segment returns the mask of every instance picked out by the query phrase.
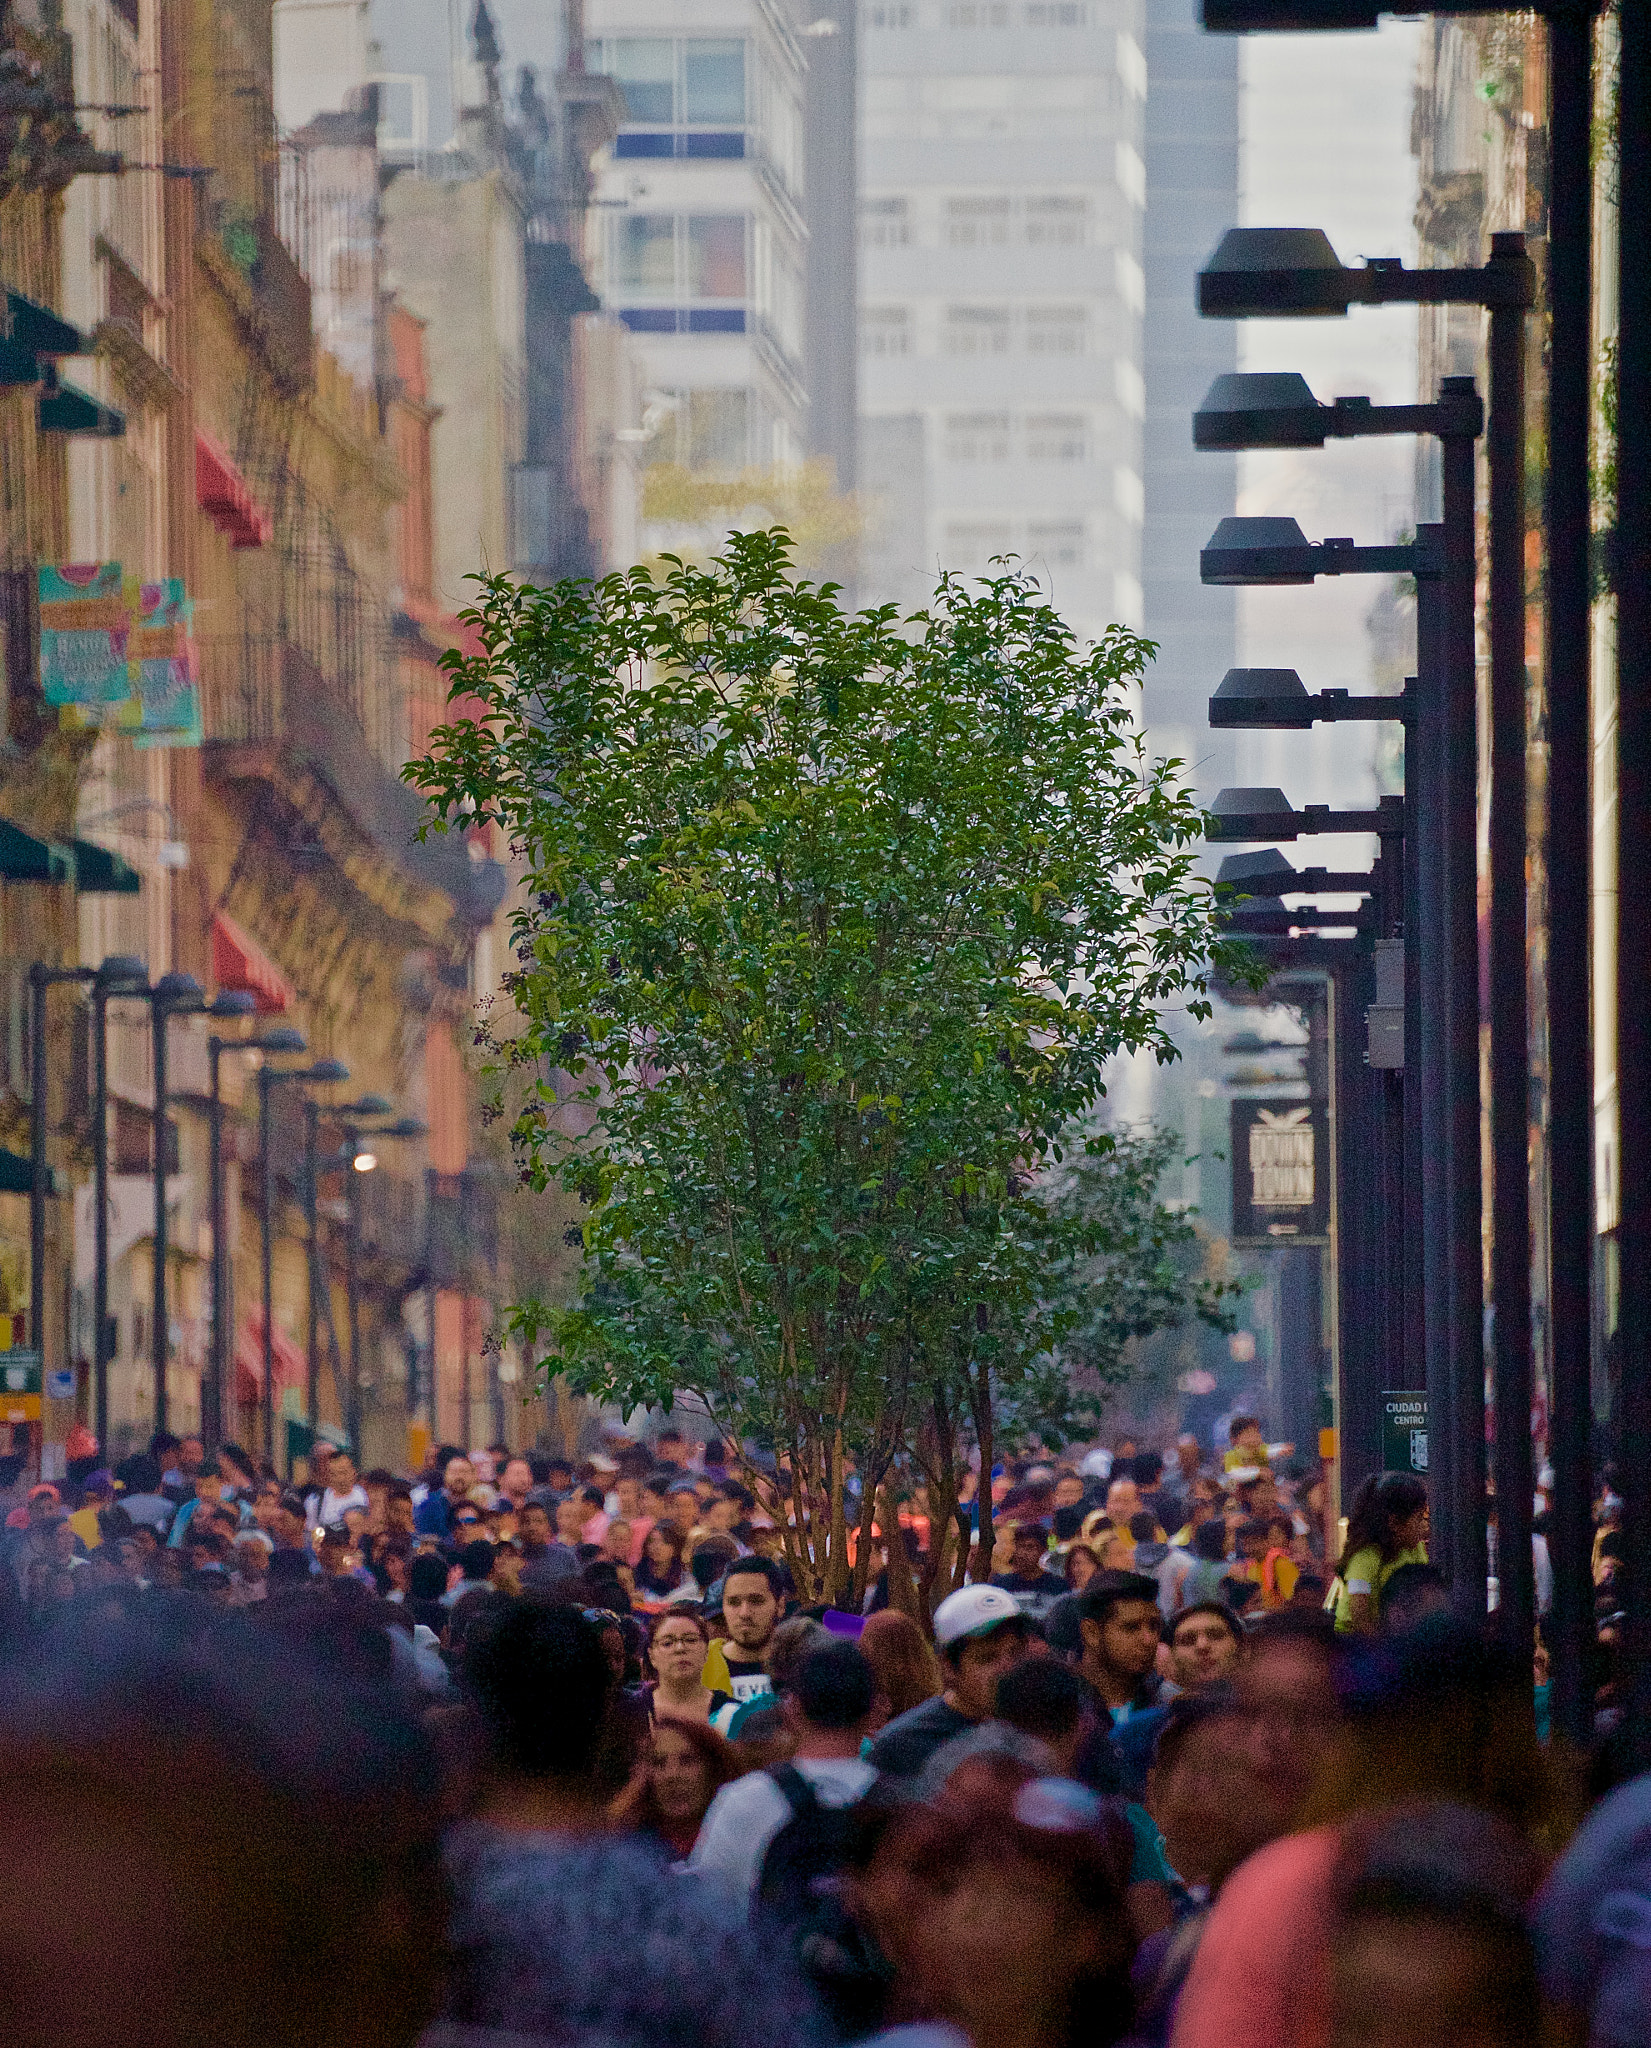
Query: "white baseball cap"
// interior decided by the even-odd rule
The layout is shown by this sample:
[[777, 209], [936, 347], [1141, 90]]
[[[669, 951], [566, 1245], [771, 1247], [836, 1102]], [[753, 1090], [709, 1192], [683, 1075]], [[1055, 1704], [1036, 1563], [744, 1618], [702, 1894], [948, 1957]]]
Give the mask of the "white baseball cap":
[[1087, 1453], [1078, 1469], [1081, 1476], [1105, 1479], [1110, 1476], [1113, 1463], [1113, 1454], [1109, 1449], [1098, 1448]]
[[1013, 1597], [1003, 1588], [977, 1583], [949, 1595], [940, 1605], [934, 1614], [934, 1633], [937, 1644], [943, 1649], [965, 1638], [980, 1635], [1007, 1622], [1025, 1619]]

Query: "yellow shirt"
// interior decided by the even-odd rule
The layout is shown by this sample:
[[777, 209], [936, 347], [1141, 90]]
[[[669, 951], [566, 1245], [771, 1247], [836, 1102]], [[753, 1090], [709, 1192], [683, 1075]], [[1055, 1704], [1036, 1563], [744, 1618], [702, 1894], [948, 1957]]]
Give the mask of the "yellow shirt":
[[98, 1522], [96, 1508], [84, 1507], [67, 1517], [69, 1525], [89, 1551], [100, 1546], [103, 1539]]
[[1338, 1632], [1349, 1632], [1353, 1625], [1351, 1601], [1355, 1594], [1371, 1596], [1379, 1604], [1381, 1592], [1390, 1578], [1403, 1565], [1428, 1563], [1426, 1545], [1418, 1544], [1397, 1554], [1384, 1564], [1376, 1546], [1367, 1546], [1348, 1559], [1344, 1572], [1338, 1577], [1335, 1598], [1335, 1627]]

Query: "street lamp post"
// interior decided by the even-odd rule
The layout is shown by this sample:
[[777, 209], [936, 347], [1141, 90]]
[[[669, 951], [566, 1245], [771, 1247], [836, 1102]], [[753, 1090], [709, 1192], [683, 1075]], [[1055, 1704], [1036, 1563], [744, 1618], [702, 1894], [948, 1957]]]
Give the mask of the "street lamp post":
[[291, 1080], [321, 1085], [347, 1081], [349, 1069], [334, 1059], [321, 1059], [306, 1069], [273, 1069], [267, 1062], [258, 1069], [261, 1214], [260, 1243], [263, 1384], [261, 1391], [261, 1443], [266, 1465], [275, 1465], [273, 1305], [273, 1213], [275, 1182], [271, 1140], [271, 1092], [274, 1086]]
[[[1490, 881], [1489, 949], [1490, 1119], [1493, 1202], [1492, 1318], [1499, 1532], [1499, 1630], [1511, 1654], [1523, 1655], [1535, 1619], [1530, 1537], [1532, 1458], [1528, 1425], [1532, 1396], [1527, 988], [1525, 614], [1525, 322], [1536, 288], [1522, 234], [1494, 234], [1490, 262], [1479, 268], [1411, 270], [1388, 260], [1347, 268], [1316, 229], [1232, 230], [1199, 280], [1199, 310], [1216, 317], [1345, 315], [1352, 305], [1478, 305], [1488, 312], [1489, 405]], [[1556, 1501], [1556, 1620], [1567, 1643], [1558, 1686], [1569, 1702], [1580, 1663], [1587, 1504], [1587, 1423], [1592, 1137], [1587, 1001], [1587, 919], [1570, 918], [1550, 933], [1553, 1233], [1554, 1453], [1563, 1501]], [[1587, 815], [1587, 644], [1585, 588], [1579, 615], [1568, 514], [1551, 540], [1549, 670], [1554, 686], [1550, 815], [1568, 822]], [[1455, 882], [1449, 882], [1452, 1059], [1477, 1061], [1477, 1020], [1468, 1020], [1467, 988], [1477, 986], [1477, 924], [1467, 878], [1476, 880], [1473, 691], [1463, 688], [1440, 706]], [[1579, 234], [1571, 203], [1563, 258], [1557, 216], [1552, 255], [1573, 286], [1562, 302], [1560, 267], [1549, 278], [1555, 325], [1550, 500], [1587, 475], [1562, 391], [1589, 362], [1560, 332], [1588, 319], [1586, 195]], [[1453, 1302], [1459, 1373], [1473, 1377], [1465, 1329], [1480, 1295], [1477, 1201], [1454, 1174], [1451, 1241], [1432, 1278]], [[1338, 3], [1344, 21], [1328, 19], [1320, 0], [1205, 0], [1207, 27], [1276, 28], [1302, 14], [1321, 27], [1373, 25], [1381, 7]], [[1587, 901], [1587, 834], [1570, 828], [1549, 835], [1552, 900]], [[1478, 1160], [1477, 1093], [1459, 1085], [1450, 1106], [1454, 1147], [1465, 1163]], [[1471, 458], [1445, 452], [1445, 495], [1472, 495]], [[1581, 178], [1587, 174], [1587, 97], [1555, 77], [1555, 106], [1582, 110]], [[1435, 1419], [1435, 1431], [1470, 1428], [1477, 1401], [1460, 1378], [1461, 1413]], [[1418, 844], [1418, 888], [1446, 870]], [[1555, 186], [1577, 184], [1577, 166], [1561, 164], [1556, 134]], [[1470, 655], [1471, 603], [1452, 628]], [[1575, 1733], [1574, 1701], [1559, 1717]], [[1471, 567], [1471, 542], [1456, 549]]]
[[363, 1140], [386, 1138], [401, 1140], [425, 1135], [426, 1127], [416, 1119], [405, 1118], [389, 1123], [366, 1124], [353, 1119], [363, 1117], [378, 1118], [388, 1115], [393, 1106], [382, 1097], [369, 1095], [340, 1112], [345, 1141], [341, 1152], [322, 1164], [346, 1169], [346, 1278], [348, 1329], [346, 1427], [353, 1452], [361, 1455], [361, 1405], [359, 1265], [360, 1232], [359, 1187], [352, 1175], [376, 1171], [377, 1158]]
[[154, 1236], [153, 1240], [151, 1353], [154, 1378], [154, 1422], [157, 1433], [169, 1427], [169, 1319], [167, 1277], [169, 1250], [169, 1223], [166, 1194], [166, 1115], [168, 1095], [168, 1022], [172, 1015], [203, 1007], [204, 991], [192, 975], [172, 970], [146, 991], [151, 1009], [151, 1052], [154, 1102], [153, 1139]]
[[138, 990], [148, 983], [146, 963], [133, 956], [107, 956], [92, 977], [92, 1133], [94, 1172], [94, 1285], [93, 1396], [94, 1428], [101, 1455], [108, 1456], [108, 1376], [111, 1353], [108, 1336], [109, 1222], [108, 1147], [108, 1056], [107, 1005], [111, 995]]
[[46, 990], [51, 986], [92, 980], [94, 971], [85, 967], [51, 968], [37, 961], [28, 970], [30, 997], [30, 1126], [31, 1148], [30, 1203], [30, 1297], [28, 1343], [39, 1356], [43, 1388], [45, 1367], [44, 1327], [46, 1203], [50, 1188], [50, 1170], [47, 1159], [47, 1128]]
[[[223, 1161], [223, 1112], [220, 1063], [224, 1052], [247, 1054], [301, 1054], [306, 1048], [302, 1035], [289, 1027], [277, 1027], [260, 1037], [246, 1040], [225, 1040], [213, 1035], [208, 1039], [209, 1081], [210, 1202], [212, 1243], [212, 1313], [210, 1330], [208, 1379], [214, 1422], [206, 1425], [203, 1401], [203, 1425], [221, 1435], [230, 1404], [225, 1397], [229, 1381], [226, 1337], [233, 1326], [230, 1285]], [[250, 997], [243, 1015], [252, 1009]]]

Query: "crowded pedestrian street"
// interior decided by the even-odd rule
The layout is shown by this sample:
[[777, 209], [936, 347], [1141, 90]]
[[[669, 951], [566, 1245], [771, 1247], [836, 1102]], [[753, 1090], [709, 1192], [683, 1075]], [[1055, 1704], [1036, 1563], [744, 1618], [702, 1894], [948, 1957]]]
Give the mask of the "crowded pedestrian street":
[[892, 1597], [933, 1536], [924, 1489], [901, 1496], [856, 1610], [800, 1601], [786, 1558], [797, 1509], [791, 1477], [704, 1436], [608, 1434], [577, 1460], [446, 1445], [411, 1476], [321, 1456], [294, 1482], [261, 1470], [239, 1447], [163, 1436], [110, 1472], [87, 1450], [65, 1483], [24, 1486], [9, 1461], [0, 1592], [0, 1733], [19, 1881], [0, 1941], [8, 2038], [32, 2048], [112, 2027], [136, 2043], [368, 2040], [386, 2045], [876, 2043], [907, 2048], [1475, 2043], [1642, 2041], [1647, 2012], [1633, 1931], [1651, 1839], [1651, 1808], [1621, 1759], [1614, 1497], [1599, 1499], [1597, 1742], [1583, 1755], [1548, 1739], [1546, 1651], [1515, 1669], [1455, 1612], [1429, 1553], [1426, 1487], [1394, 1475], [1362, 1488], [1340, 1540], [1324, 1515], [1324, 1474], [1235, 1416], [1217, 1447], [1191, 1437], [1019, 1457], [985, 1475], [998, 1533], [982, 1557], [977, 1503], [958, 1507], [971, 1576], [925, 1619]]

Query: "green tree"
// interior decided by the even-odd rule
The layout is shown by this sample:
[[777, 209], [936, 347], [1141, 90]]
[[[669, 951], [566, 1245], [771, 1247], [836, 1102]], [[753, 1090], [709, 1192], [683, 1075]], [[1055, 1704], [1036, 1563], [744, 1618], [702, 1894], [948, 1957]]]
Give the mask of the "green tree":
[[717, 561], [538, 590], [492, 580], [473, 616], [484, 653], [449, 660], [464, 711], [406, 771], [446, 823], [498, 819], [528, 869], [510, 986], [522, 1023], [496, 1056], [533, 1080], [511, 1134], [528, 1183], [560, 1182], [584, 1203], [582, 1294], [571, 1304], [526, 1300], [512, 1314], [529, 1343], [548, 1336], [572, 1385], [632, 1405], [699, 1393], [730, 1438], [766, 1439], [790, 1466], [797, 1516], [786, 1537], [800, 1586], [839, 1599], [852, 1592], [842, 1478], [851, 1453], [864, 1480], [858, 1579], [866, 1572], [873, 1500], [894, 1462], [979, 1363], [987, 1400], [1060, 1339], [1064, 1314], [1046, 1283], [1071, 1246], [1044, 1173], [1102, 1093], [1105, 1064], [1124, 1047], [1174, 1056], [1160, 1011], [1180, 1003], [1203, 1015], [1206, 973], [1238, 964], [1191, 860], [1203, 821], [1168, 765], [1145, 756], [1131, 702], [1150, 645], [1118, 627], [1086, 649], [1015, 567], [976, 586], [945, 577], [925, 613], [842, 612], [832, 588], [795, 580], [783, 532], [734, 533]]

